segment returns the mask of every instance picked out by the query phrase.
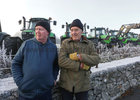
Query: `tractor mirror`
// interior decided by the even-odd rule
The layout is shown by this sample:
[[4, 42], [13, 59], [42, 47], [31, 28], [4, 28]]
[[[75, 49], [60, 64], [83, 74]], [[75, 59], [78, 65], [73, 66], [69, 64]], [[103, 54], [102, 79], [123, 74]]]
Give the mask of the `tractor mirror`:
[[58, 23], [55, 21], [53, 21], [53, 25], [56, 25]]
[[64, 25], [62, 25], [62, 28], [64, 28]]
[[22, 23], [22, 20], [20, 20], [18, 21], [19, 25]]
[[49, 20], [52, 20], [51, 16], [50, 18], [49, 16]]
[[1, 21], [0, 23], [0, 32], [2, 32]]
[[87, 25], [87, 29], [89, 29], [89, 25]]

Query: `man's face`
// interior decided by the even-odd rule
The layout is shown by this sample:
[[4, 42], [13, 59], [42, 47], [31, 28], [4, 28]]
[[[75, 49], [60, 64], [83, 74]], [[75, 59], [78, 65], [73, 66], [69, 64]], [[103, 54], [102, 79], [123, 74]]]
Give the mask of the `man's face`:
[[40, 26], [36, 26], [35, 28], [36, 38], [39, 42], [43, 42], [43, 41], [47, 40], [49, 33], [44, 27]]
[[78, 27], [71, 27], [71, 35], [73, 40], [80, 40], [82, 32], [82, 30]]

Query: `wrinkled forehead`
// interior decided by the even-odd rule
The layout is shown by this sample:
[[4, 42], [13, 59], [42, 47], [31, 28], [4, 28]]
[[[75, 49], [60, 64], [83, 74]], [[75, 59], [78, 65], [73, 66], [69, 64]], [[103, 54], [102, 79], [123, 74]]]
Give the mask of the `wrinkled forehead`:
[[73, 30], [81, 30], [81, 31], [83, 30], [76, 26], [73, 27], [72, 26], [70, 30], [72, 31]]

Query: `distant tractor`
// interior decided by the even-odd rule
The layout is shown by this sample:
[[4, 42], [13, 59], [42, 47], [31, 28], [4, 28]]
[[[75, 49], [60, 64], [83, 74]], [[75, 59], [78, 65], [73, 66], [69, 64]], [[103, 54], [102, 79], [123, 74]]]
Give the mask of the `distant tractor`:
[[117, 38], [119, 45], [124, 45], [128, 43], [131, 43], [135, 45], [140, 45], [140, 39], [138, 35], [139, 34], [137, 34], [130, 32], [128, 32], [132, 29], [140, 29], [140, 23], [136, 23], [132, 24], [126, 24], [122, 25], [117, 34]]
[[83, 31], [82, 36], [86, 36], [84, 37], [88, 38], [87, 35], [88, 34], [87, 29], [89, 29], [89, 25], [87, 25], [86, 22], [83, 26]]
[[107, 29], [103, 27], [96, 27], [92, 29], [90, 29], [90, 34], [88, 36], [90, 39], [91, 41], [92, 39], [93, 43], [94, 41], [97, 46], [98, 42], [100, 42], [105, 45], [107, 45], [108, 48], [110, 48], [114, 46], [114, 41], [113, 43], [114, 37], [108, 35], [108, 29]]
[[64, 42], [62, 41], [68, 38], [70, 38], [70, 23], [69, 25], [66, 21], [66, 25], [62, 25], [62, 28], [66, 28], [65, 34], [61, 36], [60, 35], [60, 39], [61, 43]]
[[112, 37], [111, 42], [112, 45], [115, 46], [116, 46], [118, 42], [117, 39], [117, 35], [119, 30], [108, 30], [108, 35]]
[[[33, 38], [35, 35], [35, 26], [37, 22], [42, 21], [48, 21], [49, 23], [53, 22], [53, 25], [56, 25], [56, 21], [52, 21], [52, 19], [51, 18], [47, 19], [43, 18], [32, 18], [28, 20], [30, 21], [26, 21], [25, 17], [23, 17], [23, 29], [21, 29], [22, 33], [21, 34], [22, 40], [24, 41], [28, 39]], [[49, 37], [53, 43], [56, 43], [56, 38], [55, 34], [51, 32], [49, 36]], [[21, 21], [20, 19], [19, 24], [21, 24], [22, 20]], [[28, 26], [26, 29], [26, 25], [28, 24]]]

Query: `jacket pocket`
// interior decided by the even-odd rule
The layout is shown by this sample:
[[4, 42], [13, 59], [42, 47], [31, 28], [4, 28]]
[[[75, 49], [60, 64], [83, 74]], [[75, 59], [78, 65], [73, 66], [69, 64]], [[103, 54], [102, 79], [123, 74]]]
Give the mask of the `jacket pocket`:
[[22, 81], [19, 87], [20, 90], [25, 93], [30, 91], [34, 89], [35, 85], [35, 83], [33, 79], [29, 79], [31, 80], [22, 80]]
[[22, 84], [23, 80], [23, 78], [22, 78], [19, 83], [18, 85], [17, 83], [18, 88], [20, 88]]
[[60, 73], [60, 82], [66, 82], [66, 80], [67, 70], [66, 69], [62, 69]]

